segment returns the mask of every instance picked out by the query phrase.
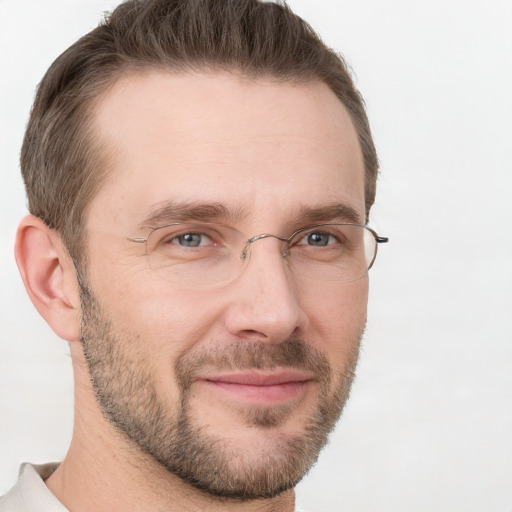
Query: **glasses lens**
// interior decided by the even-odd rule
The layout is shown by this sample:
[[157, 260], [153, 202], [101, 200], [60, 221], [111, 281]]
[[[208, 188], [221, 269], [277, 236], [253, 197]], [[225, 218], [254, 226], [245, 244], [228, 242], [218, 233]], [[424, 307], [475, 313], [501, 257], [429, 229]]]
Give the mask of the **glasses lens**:
[[324, 224], [311, 227], [296, 233], [290, 244], [290, 266], [296, 274], [318, 280], [351, 281], [358, 279], [366, 274], [375, 256], [376, 250], [376, 241], [372, 232], [363, 226], [340, 224]]
[[240, 271], [239, 267], [244, 264], [237, 255], [235, 248], [241, 245], [242, 236], [240, 232], [227, 226], [211, 224], [179, 223], [152, 230], [147, 240], [147, 253], [151, 269], [162, 278], [169, 281], [178, 287], [201, 287], [213, 285], [230, 280]]
[[[159, 277], [168, 281], [178, 288], [206, 287], [229, 282], [241, 273], [249, 258], [243, 252], [247, 246], [247, 237], [235, 229], [221, 224], [177, 223], [152, 230], [147, 240], [147, 254], [151, 268]], [[323, 224], [306, 228], [295, 233], [288, 243], [288, 250], [283, 250], [288, 270], [298, 278], [308, 278], [325, 281], [353, 281], [365, 275], [375, 258], [377, 245], [374, 232], [362, 226], [343, 224]], [[266, 238], [273, 235], [265, 235], [260, 238]], [[253, 242], [259, 241], [257, 236]]]

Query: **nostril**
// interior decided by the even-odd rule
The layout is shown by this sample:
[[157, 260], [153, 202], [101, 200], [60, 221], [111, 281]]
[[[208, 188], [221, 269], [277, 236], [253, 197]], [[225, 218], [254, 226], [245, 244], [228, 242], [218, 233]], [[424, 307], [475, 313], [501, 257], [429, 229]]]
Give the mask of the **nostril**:
[[237, 335], [240, 339], [244, 340], [263, 341], [267, 339], [268, 339], [268, 335], [267, 335], [263, 332], [256, 330], [247, 329], [238, 332]]

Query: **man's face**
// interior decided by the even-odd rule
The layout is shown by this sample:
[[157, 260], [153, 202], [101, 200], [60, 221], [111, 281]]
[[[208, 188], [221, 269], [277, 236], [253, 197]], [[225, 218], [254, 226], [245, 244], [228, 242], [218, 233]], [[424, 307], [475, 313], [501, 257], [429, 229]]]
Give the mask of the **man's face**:
[[189, 483], [214, 495], [248, 499], [275, 495], [296, 484], [316, 458], [347, 399], [366, 317], [367, 276], [352, 282], [321, 281], [293, 274], [284, 262], [278, 239], [264, 238], [252, 244], [250, 260], [240, 275], [231, 281], [213, 286], [202, 285], [200, 275], [186, 283], [163, 279], [158, 269], [149, 264], [145, 245], [128, 239], [146, 237], [150, 229], [174, 222], [215, 222], [235, 228], [248, 238], [265, 232], [286, 237], [301, 227], [322, 222], [364, 221], [364, 174], [362, 157], [353, 126], [342, 104], [326, 86], [317, 82], [297, 85], [245, 78], [234, 74], [176, 74], [157, 72], [122, 78], [100, 101], [94, 126], [112, 156], [112, 175], [89, 206], [87, 229], [88, 259], [82, 294], [82, 341], [98, 403], [105, 417], [126, 435], [131, 443]]

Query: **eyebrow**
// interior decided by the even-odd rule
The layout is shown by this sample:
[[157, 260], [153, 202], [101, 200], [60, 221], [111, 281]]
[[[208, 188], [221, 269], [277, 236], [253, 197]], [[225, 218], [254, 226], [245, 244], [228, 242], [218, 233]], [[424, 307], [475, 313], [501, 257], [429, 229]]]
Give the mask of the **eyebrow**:
[[296, 217], [296, 222], [305, 222], [320, 223], [334, 221], [355, 224], [365, 224], [362, 215], [353, 207], [347, 204], [338, 203], [317, 207], [310, 207], [302, 206]]
[[196, 221], [200, 222], [221, 220], [231, 222], [236, 222], [247, 216], [242, 208], [233, 208], [220, 203], [176, 202], [178, 201], [169, 200], [155, 205], [153, 210], [142, 222], [139, 226], [142, 229], [151, 229], [175, 222], [190, 222]]
[[[221, 220], [228, 223], [236, 223], [250, 216], [244, 208], [218, 203], [205, 203], [168, 200], [154, 205], [153, 209], [149, 214], [139, 225], [139, 229], [152, 229], [176, 222], [208, 222]], [[343, 222], [355, 224], [364, 224], [362, 216], [356, 209], [349, 205], [340, 203], [335, 203], [317, 207], [302, 205], [295, 216], [290, 219], [290, 224], [300, 224], [330, 222]]]

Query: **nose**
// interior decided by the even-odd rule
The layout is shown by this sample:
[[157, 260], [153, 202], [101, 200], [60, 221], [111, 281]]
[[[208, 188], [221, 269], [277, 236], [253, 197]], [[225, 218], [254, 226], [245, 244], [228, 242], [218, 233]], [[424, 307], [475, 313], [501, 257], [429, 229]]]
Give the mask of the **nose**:
[[283, 259], [281, 242], [275, 238], [266, 237], [251, 245], [250, 258], [243, 272], [230, 286], [230, 302], [225, 313], [225, 326], [231, 335], [239, 339], [257, 340], [277, 344], [292, 336], [300, 336], [305, 328], [307, 320], [306, 314], [301, 307], [300, 295], [302, 291], [297, 287], [292, 275], [287, 269]]

